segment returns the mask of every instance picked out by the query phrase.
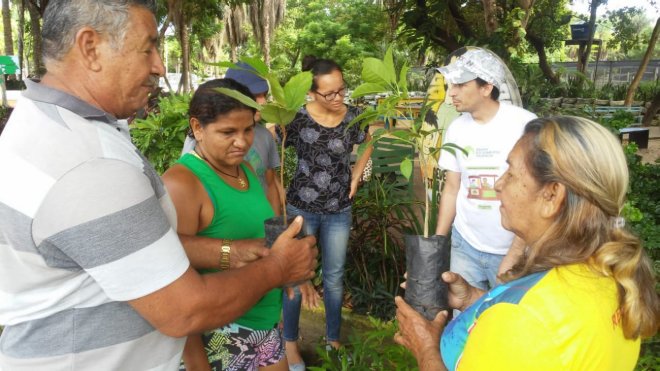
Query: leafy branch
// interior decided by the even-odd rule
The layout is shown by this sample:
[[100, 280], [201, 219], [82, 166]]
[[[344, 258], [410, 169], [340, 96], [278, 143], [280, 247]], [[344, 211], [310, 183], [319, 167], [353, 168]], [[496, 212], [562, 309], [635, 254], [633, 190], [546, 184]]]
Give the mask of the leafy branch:
[[[425, 98], [420, 106], [410, 104], [410, 99], [407, 82], [408, 65], [404, 63], [398, 74], [394, 65], [391, 46], [382, 60], [375, 58], [367, 58], [363, 60], [362, 78], [364, 82], [355, 89], [352, 95], [354, 99], [369, 95], [386, 93], [386, 97], [379, 101], [375, 107], [369, 107], [352, 121], [351, 126], [359, 122], [362, 128], [376, 120], [391, 123], [398, 119], [403, 119], [409, 122], [409, 127], [395, 128], [389, 125], [373, 132], [371, 145], [384, 137], [394, 138], [398, 142], [411, 145], [417, 155], [417, 160], [407, 157], [400, 163], [400, 170], [403, 176], [410, 180], [414, 166], [413, 162], [418, 160], [426, 194], [430, 189], [429, 174], [426, 174], [430, 161], [435, 161], [435, 155], [441, 150], [446, 150], [454, 155], [456, 150], [465, 151], [455, 144], [447, 143], [438, 148], [427, 146], [427, 139], [443, 131], [437, 126], [437, 118], [432, 108], [438, 101]], [[429, 237], [429, 230], [430, 210], [428, 197], [425, 197], [424, 232], [424, 237]]]

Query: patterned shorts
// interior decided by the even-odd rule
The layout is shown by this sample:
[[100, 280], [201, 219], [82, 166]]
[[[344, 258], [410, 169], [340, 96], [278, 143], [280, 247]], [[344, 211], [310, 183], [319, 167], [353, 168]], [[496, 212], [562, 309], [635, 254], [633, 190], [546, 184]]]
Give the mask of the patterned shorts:
[[[280, 329], [276, 327], [270, 330], [255, 330], [233, 323], [220, 328], [202, 334], [203, 341], [212, 370], [216, 371], [227, 370], [253, 370], [278, 363], [284, 358], [285, 353]], [[183, 363], [180, 370], [185, 370]]]

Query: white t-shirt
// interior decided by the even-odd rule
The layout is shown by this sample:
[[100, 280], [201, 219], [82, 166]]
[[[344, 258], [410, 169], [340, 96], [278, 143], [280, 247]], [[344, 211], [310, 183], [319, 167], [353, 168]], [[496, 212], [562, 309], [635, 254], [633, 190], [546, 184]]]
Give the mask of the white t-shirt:
[[513, 241], [513, 234], [503, 229], [501, 223], [499, 205], [494, 187], [495, 182], [507, 169], [506, 158], [521, 135], [527, 122], [534, 119], [536, 115], [524, 109], [501, 102], [498, 112], [488, 123], [482, 124], [475, 122], [470, 114], [465, 113], [456, 119], [448, 128], [444, 137], [444, 143], [454, 143], [469, 152], [467, 156], [458, 150], [455, 155], [443, 150], [439, 160], [439, 168], [461, 173], [461, 182], [456, 203], [456, 216], [453, 224], [463, 238], [477, 250], [497, 254], [505, 254]]

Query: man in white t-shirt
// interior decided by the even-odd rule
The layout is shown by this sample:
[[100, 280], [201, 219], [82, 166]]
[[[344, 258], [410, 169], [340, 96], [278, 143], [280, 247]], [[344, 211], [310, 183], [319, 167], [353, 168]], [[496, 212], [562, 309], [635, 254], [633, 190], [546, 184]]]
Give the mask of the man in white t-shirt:
[[[461, 274], [471, 285], [484, 289], [495, 286], [498, 274], [509, 269], [524, 247], [523, 242], [501, 226], [499, 207], [500, 203], [493, 187], [495, 180], [501, 176], [507, 168], [506, 157], [521, 135], [526, 123], [537, 116], [532, 113], [512, 105], [498, 101], [500, 91], [506, 80], [505, 66], [497, 56], [484, 49], [471, 49], [447, 66], [438, 69], [450, 84], [448, 94], [457, 110], [463, 114], [451, 123], [444, 136], [444, 142], [456, 144], [466, 151], [467, 155], [459, 151], [453, 154], [444, 151], [439, 160], [439, 167], [446, 170], [446, 179], [440, 203], [436, 234], [447, 236], [452, 230], [451, 271]], [[503, 260], [510, 251], [510, 259]]]

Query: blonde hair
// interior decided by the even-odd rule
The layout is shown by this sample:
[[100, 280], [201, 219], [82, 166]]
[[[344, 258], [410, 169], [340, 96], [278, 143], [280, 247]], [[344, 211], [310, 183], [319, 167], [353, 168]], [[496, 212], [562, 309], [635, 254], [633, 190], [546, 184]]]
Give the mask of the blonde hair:
[[614, 223], [623, 206], [628, 186], [628, 170], [624, 154], [616, 137], [601, 125], [583, 118], [567, 116], [534, 119], [528, 123], [520, 143], [526, 151], [526, 164], [532, 175], [539, 184], [559, 183], [566, 187], [566, 196], [558, 215], [550, 227], [505, 278], [511, 279], [563, 265], [587, 262], [592, 269], [615, 280], [619, 294], [619, 306], [624, 334], [629, 339], [652, 336], [657, 332], [659, 308], [659, 300], [655, 290], [655, 279], [651, 263], [638, 238]]

